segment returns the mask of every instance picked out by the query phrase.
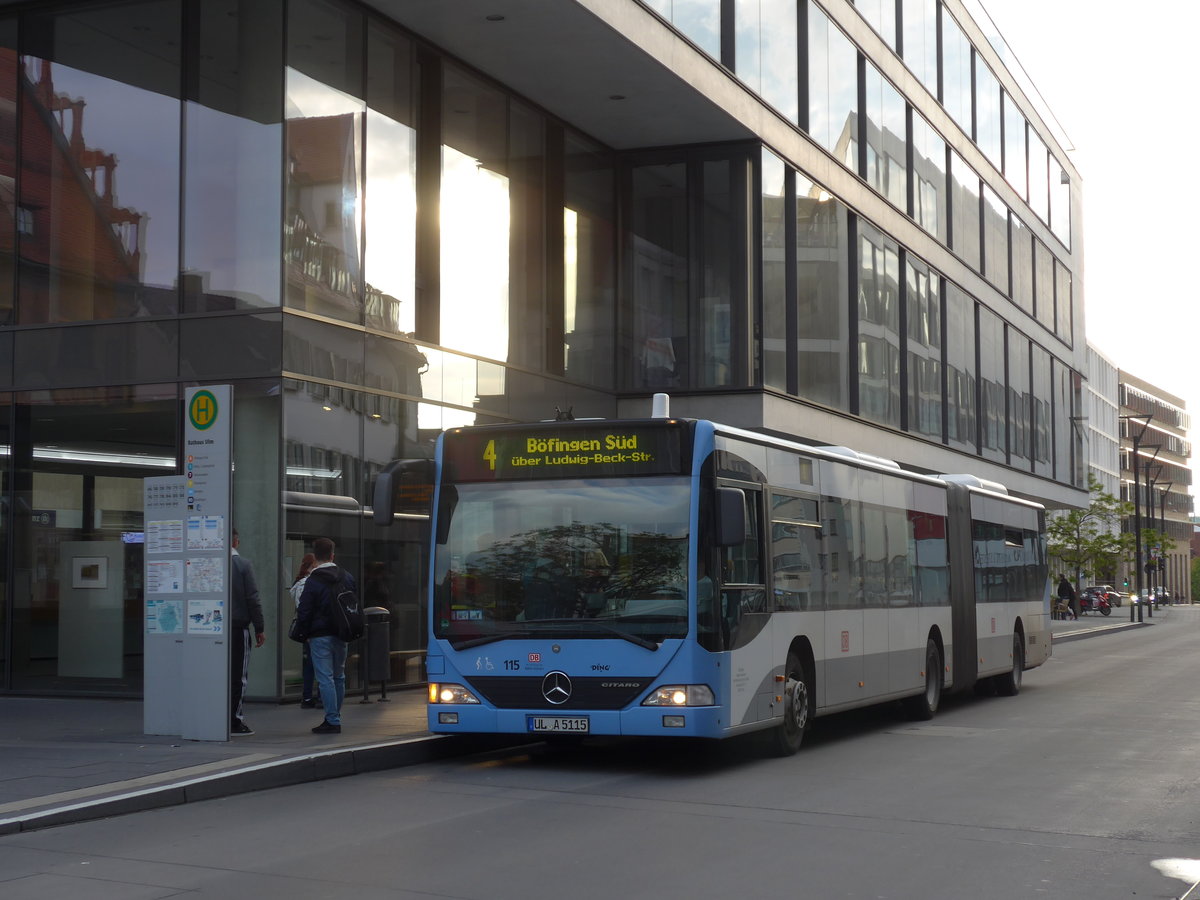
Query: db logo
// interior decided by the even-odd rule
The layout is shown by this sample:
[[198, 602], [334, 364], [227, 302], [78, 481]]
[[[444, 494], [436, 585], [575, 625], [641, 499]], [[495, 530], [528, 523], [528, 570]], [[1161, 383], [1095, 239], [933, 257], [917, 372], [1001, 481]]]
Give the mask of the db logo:
[[528, 654], [528, 663], [541, 663], [541, 657], [540, 653], [533, 652]]

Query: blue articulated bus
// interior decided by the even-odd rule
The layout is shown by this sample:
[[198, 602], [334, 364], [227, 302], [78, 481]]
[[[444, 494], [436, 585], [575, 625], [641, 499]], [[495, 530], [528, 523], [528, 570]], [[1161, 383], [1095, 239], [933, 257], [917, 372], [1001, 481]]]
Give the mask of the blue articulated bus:
[[[716, 739], [761, 730], [779, 754], [795, 753], [816, 716], [899, 699], [920, 720], [934, 716], [944, 692], [981, 687], [1016, 695], [1025, 669], [1042, 664], [1051, 653], [1044, 509], [972, 476], [927, 477], [845, 448], [808, 446], [707, 421], [663, 417], [637, 420], [586, 420], [454, 428], [440, 435], [435, 460], [419, 462], [432, 482], [427, 654], [429, 729], [436, 733], [668, 736]], [[396, 463], [376, 482], [375, 521], [391, 522], [393, 500], [407, 463]]]

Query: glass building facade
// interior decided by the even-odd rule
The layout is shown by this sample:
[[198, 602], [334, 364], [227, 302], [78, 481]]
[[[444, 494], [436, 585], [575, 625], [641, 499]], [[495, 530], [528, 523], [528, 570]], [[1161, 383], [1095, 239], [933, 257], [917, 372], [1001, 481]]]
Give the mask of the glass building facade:
[[[234, 386], [234, 520], [258, 576], [270, 640], [251, 656], [251, 698], [297, 697], [300, 648], [283, 639], [297, 563], [316, 537], [331, 536], [369, 604], [390, 610], [393, 684], [421, 683], [426, 630], [421, 594], [429, 540], [419, 515], [380, 529], [369, 517], [374, 475], [393, 458], [429, 457], [441, 429], [470, 423], [645, 414], [650, 393], [667, 390], [685, 412], [828, 444], [850, 442], [921, 471], [973, 471], [1054, 505], [1078, 496], [1085, 476], [1077, 428], [1084, 367], [1077, 225], [1079, 186], [1059, 145], [961, 6], [952, 0], [817, 4], [808, 0], [629, 0], [616, 22], [567, 0], [546, 6], [545, 23], [506, 22], [473, 3], [441, 16], [422, 4], [366, 4], [342, 0], [119, 0], [0, 5], [0, 692], [137, 696], [142, 692], [142, 478], [181, 472], [182, 392], [197, 383]], [[86, 610], [69, 587], [72, 556], [109, 556], [121, 603]], [[672, 70], [646, 35], [681, 41]], [[554, 54], [546, 34], [560, 35], [579, 55]]]

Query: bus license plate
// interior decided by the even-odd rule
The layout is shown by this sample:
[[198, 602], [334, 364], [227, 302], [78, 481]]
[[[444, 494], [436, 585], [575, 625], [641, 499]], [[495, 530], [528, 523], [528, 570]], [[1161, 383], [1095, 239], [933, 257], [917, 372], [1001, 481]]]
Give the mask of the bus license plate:
[[589, 733], [589, 720], [587, 716], [567, 717], [539, 716], [529, 715], [527, 719], [527, 728], [529, 732], [542, 733]]

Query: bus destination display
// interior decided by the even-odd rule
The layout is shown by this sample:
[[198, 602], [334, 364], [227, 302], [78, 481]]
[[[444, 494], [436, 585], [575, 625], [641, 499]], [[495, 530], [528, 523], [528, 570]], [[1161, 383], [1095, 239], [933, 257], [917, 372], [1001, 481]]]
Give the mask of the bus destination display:
[[682, 446], [680, 425], [614, 424], [572, 427], [553, 424], [510, 430], [451, 431], [445, 436], [444, 455], [451, 478], [457, 481], [481, 481], [675, 474], [682, 471]]

